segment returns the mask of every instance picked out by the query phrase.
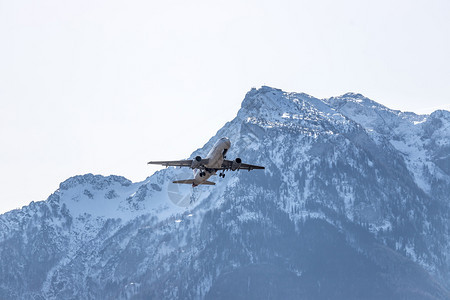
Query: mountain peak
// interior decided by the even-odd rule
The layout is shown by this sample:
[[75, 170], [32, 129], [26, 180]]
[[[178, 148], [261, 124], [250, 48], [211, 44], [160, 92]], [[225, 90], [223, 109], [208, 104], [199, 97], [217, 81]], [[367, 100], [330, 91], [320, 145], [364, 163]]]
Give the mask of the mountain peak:
[[359, 93], [349, 92], [339, 96], [335, 97], [331, 97], [327, 99], [324, 99], [324, 102], [335, 108], [340, 108], [346, 105], [352, 105], [362, 107], [372, 108], [376, 108], [386, 110], [390, 110], [390, 109], [377, 102], [370, 99]]
[[283, 116], [286, 112], [291, 114], [314, 108], [321, 111], [330, 112], [330, 107], [321, 100], [304, 93], [294, 93], [286, 92], [282, 90], [266, 86], [262, 86], [260, 89], [253, 88], [247, 93], [242, 103], [240, 112], [241, 116], [244, 113], [250, 116], [261, 117], [274, 117], [278, 118]]
[[266, 86], [262, 86], [259, 90], [254, 88], [246, 94], [245, 98], [242, 103], [241, 109], [238, 113], [238, 118], [246, 123], [252, 123], [264, 128], [283, 127], [288, 127], [294, 130], [305, 132], [309, 132], [313, 131], [317, 133], [324, 132], [336, 126], [342, 127], [342, 125], [347, 126], [349, 121], [342, 115], [324, 101], [304, 93], [287, 92]]
[[436, 110], [430, 114], [430, 118], [436, 118], [443, 119], [447, 121], [450, 121], [450, 112], [446, 110]]
[[281, 102], [277, 101], [284, 92], [282, 90], [273, 88], [266, 86], [262, 86], [260, 89], [252, 88], [246, 95], [241, 105], [241, 109], [245, 109], [252, 110], [260, 108], [263, 106], [272, 106], [270, 107], [275, 108], [281, 104]]
[[359, 93], [349, 92], [348, 92], [341, 96], [342, 97], [350, 98], [361, 99], [369, 99], [363, 95]]
[[78, 185], [89, 184], [93, 185], [97, 189], [101, 189], [105, 187], [114, 183], [118, 183], [123, 186], [128, 186], [132, 184], [132, 182], [124, 177], [120, 176], [112, 175], [108, 176], [98, 175], [94, 175], [90, 173], [83, 175], [77, 175], [69, 178], [60, 184], [60, 190], [67, 190], [74, 187]]

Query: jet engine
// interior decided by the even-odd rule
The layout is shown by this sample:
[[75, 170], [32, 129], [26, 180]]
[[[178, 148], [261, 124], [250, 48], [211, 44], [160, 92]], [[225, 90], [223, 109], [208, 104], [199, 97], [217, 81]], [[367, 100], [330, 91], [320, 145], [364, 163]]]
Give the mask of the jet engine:
[[240, 165], [241, 165], [242, 161], [240, 158], [236, 158], [232, 163], [231, 170], [234, 171], [238, 169], [239, 169]]
[[191, 168], [194, 169], [200, 167], [201, 165], [202, 158], [200, 156], [196, 156], [192, 161]]

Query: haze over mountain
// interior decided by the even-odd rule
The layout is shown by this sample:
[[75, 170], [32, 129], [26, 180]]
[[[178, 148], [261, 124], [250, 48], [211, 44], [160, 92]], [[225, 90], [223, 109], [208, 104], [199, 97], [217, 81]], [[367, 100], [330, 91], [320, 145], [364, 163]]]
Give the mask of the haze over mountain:
[[426, 116], [392, 110], [358, 94], [351, 93], [327, 99], [318, 99], [302, 93], [288, 93], [265, 86], [248, 92], [236, 117], [222, 128], [203, 147], [190, 154], [205, 156], [217, 139], [226, 135], [233, 143], [226, 157], [265, 166], [265, 171], [229, 172], [224, 179], [214, 178], [217, 183], [215, 187], [174, 185], [171, 181], [191, 177], [189, 170], [170, 168], [157, 172], [142, 182], [134, 183], [120, 176], [104, 176], [88, 174], [67, 179], [47, 200], [0, 215], [0, 299], [263, 299], [450, 299], [450, 198], [450, 112], [441, 110]]

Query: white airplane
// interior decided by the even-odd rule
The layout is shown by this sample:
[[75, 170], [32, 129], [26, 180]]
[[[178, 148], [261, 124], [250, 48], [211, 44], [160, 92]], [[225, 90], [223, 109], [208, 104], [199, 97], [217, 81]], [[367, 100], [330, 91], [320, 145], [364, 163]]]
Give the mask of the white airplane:
[[239, 157], [232, 161], [226, 159], [226, 154], [231, 145], [230, 139], [224, 137], [217, 141], [205, 159], [203, 159], [199, 156], [197, 156], [192, 160], [166, 161], [151, 161], [147, 164], [159, 164], [167, 167], [171, 166], [180, 167], [189, 167], [193, 169], [194, 179], [173, 181], [173, 183], [186, 184], [192, 184], [193, 187], [200, 185], [215, 185], [215, 182], [207, 181], [210, 176], [215, 175], [217, 171], [221, 171], [219, 177], [225, 177], [224, 171], [232, 170], [233, 171], [243, 169], [249, 171], [255, 169], [265, 169], [264, 167], [242, 163], [242, 161]]

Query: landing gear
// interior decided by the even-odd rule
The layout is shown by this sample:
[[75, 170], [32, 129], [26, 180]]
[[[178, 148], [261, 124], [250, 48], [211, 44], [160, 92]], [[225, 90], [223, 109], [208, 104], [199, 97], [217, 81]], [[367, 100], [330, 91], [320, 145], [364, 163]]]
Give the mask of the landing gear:
[[206, 176], [206, 173], [202, 171], [203, 172], [200, 172], [199, 176], [201, 177]]
[[225, 178], [225, 173], [221, 173], [220, 172], [219, 177]]

